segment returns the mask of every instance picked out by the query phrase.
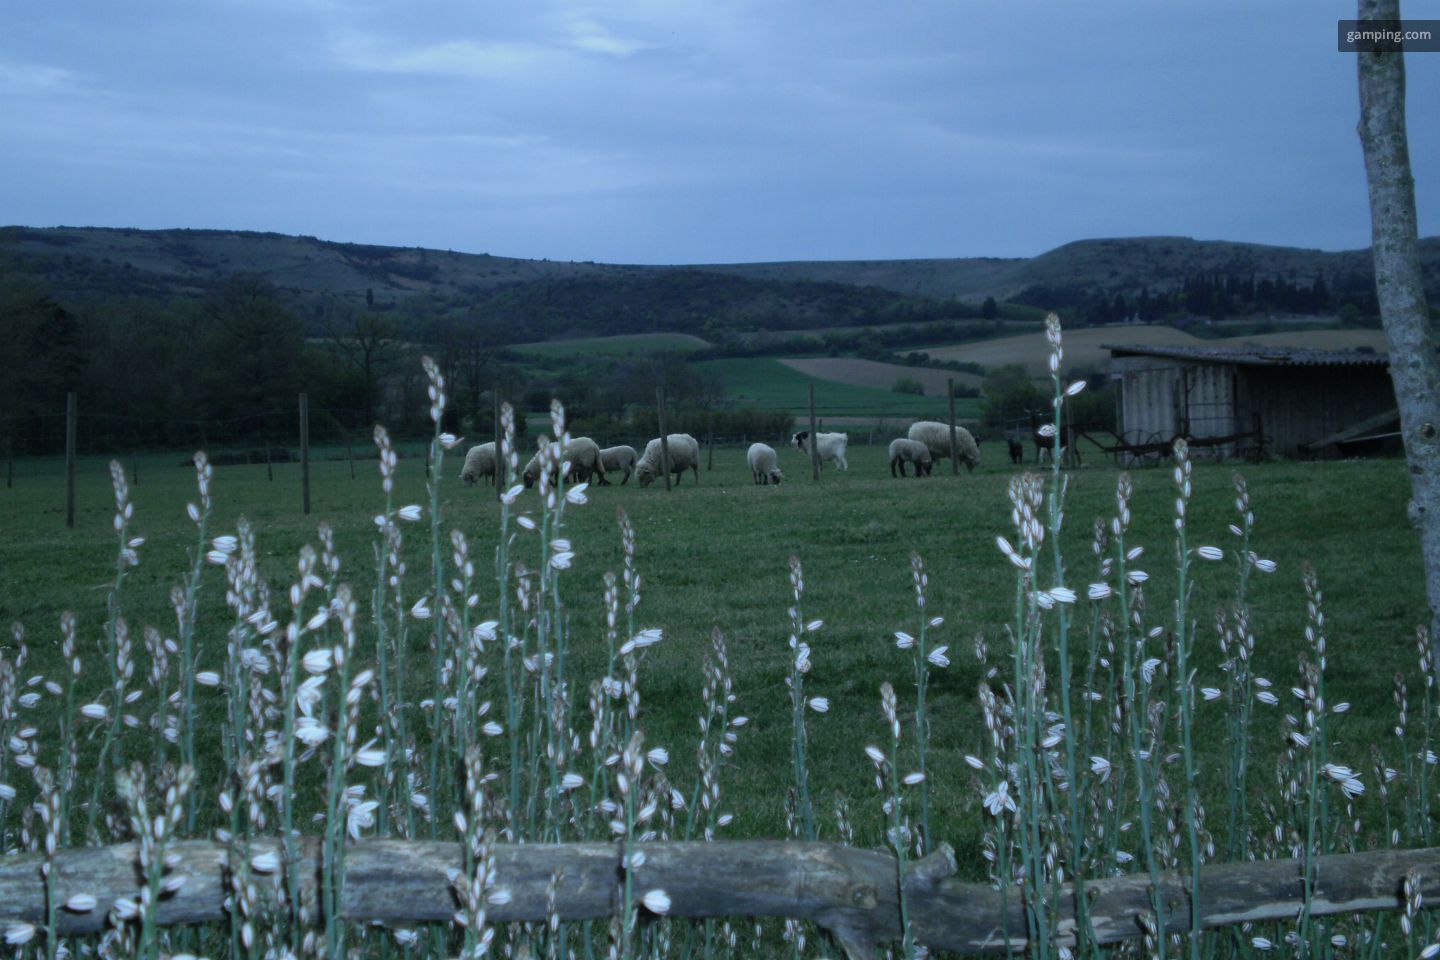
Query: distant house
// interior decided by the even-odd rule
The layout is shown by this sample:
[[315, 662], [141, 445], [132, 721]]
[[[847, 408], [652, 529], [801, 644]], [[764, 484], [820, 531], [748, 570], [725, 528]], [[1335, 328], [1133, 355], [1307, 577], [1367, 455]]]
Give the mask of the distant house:
[[1111, 355], [1110, 375], [1119, 384], [1119, 425], [1124, 440], [1132, 444], [1167, 440], [1181, 434], [1202, 440], [1194, 446], [1225, 457], [1253, 451], [1255, 433], [1263, 436], [1265, 453], [1282, 457], [1335, 457], [1400, 448], [1396, 404], [1387, 355], [1360, 351], [1330, 351], [1268, 347], [1221, 348], [1146, 346], [1106, 346]]

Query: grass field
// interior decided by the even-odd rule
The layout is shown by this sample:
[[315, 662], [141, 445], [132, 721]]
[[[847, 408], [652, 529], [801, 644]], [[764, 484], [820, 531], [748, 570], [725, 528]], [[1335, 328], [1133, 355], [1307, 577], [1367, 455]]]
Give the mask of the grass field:
[[710, 344], [701, 338], [687, 333], [665, 333], [633, 334], [513, 344], [507, 348], [519, 353], [543, 357], [566, 358], [597, 354], [610, 355], [626, 355], [671, 352], [685, 353], [708, 348]]
[[[577, 556], [564, 581], [577, 678], [603, 673], [601, 574], [622, 564], [614, 507], [628, 509], [638, 537], [638, 563], [646, 584], [638, 620], [666, 630], [666, 640], [648, 652], [642, 671], [648, 737], [671, 748], [676, 780], [687, 778], [701, 678], [696, 666], [714, 627], [727, 635], [740, 710], [755, 718], [739, 742], [732, 801], [740, 835], [777, 833], [789, 738], [786, 700], [788, 556], [805, 563], [805, 618], [823, 618], [807, 689], [831, 698], [831, 713], [812, 719], [816, 795], [841, 791], [862, 811], [870, 803], [859, 740], [881, 734], [875, 689], [883, 678], [905, 687], [908, 663], [889, 638], [894, 629], [916, 629], [909, 555], [918, 550], [930, 568], [929, 609], [948, 618], [936, 642], [950, 644], [954, 664], [934, 682], [936, 779], [947, 835], [960, 847], [975, 843], [976, 797], [960, 757], [981, 747], [973, 693], [983, 671], [970, 650], [978, 632], [999, 652], [1013, 597], [1013, 572], [994, 546], [995, 535], [1011, 536], [1005, 488], [1012, 471], [992, 460], [973, 473], [902, 482], [889, 478], [881, 448], [852, 448], [849, 473], [829, 472], [814, 486], [798, 453], [781, 451], [791, 482], [776, 488], [753, 487], [740, 450], [717, 450], [716, 469], [672, 492], [628, 486], [592, 489], [591, 502], [566, 518]], [[1314, 463], [1246, 467], [1258, 523], [1255, 548], [1280, 563], [1279, 573], [1255, 583], [1253, 599], [1260, 669], [1288, 688], [1305, 623], [1300, 563], [1314, 563], [1326, 591], [1331, 643], [1331, 698], [1355, 703], [1347, 731], [1356, 743], [1378, 742], [1390, 724], [1391, 676], [1413, 662], [1413, 629], [1425, 614], [1416, 543], [1404, 520], [1408, 486], [1400, 462]], [[60, 477], [19, 472], [13, 489], [0, 489], [0, 621], [24, 623], [32, 658], [24, 673], [55, 674], [58, 611], [78, 613], [82, 650], [93, 654], [104, 618], [105, 585], [113, 573], [112, 494], [102, 464], [88, 461], [80, 478], [77, 529], [65, 530]], [[344, 579], [365, 586], [373, 576], [374, 513], [382, 506], [371, 461], [353, 482], [343, 462], [316, 465], [311, 518], [300, 515], [298, 466], [280, 465], [271, 484], [260, 466], [219, 468], [215, 476], [216, 532], [231, 532], [242, 515], [257, 528], [263, 573], [279, 588], [293, 577], [295, 557], [322, 521], [333, 525]], [[193, 535], [182, 505], [193, 498], [193, 474], [170, 457], [142, 463], [133, 530], [146, 538], [123, 595], [128, 617], [174, 632], [167, 592], [179, 579]], [[1168, 469], [1137, 471], [1134, 542], [1147, 545], [1156, 583], [1148, 604], [1158, 618], [1171, 602], [1165, 591], [1171, 493]], [[1113, 512], [1115, 471], [1098, 466], [1071, 474], [1066, 547], [1077, 583], [1096, 575], [1088, 547], [1091, 519]], [[446, 481], [444, 524], [464, 531], [483, 570], [495, 547], [498, 507], [491, 495]], [[1229, 546], [1231, 466], [1197, 466], [1191, 524], [1197, 541]], [[1202, 683], [1217, 680], [1209, 613], [1227, 598], [1234, 572], [1227, 563], [1206, 565], [1193, 604], [1200, 622]], [[220, 572], [208, 567], [201, 619], [202, 668], [218, 668], [225, 623]], [[397, 502], [423, 502], [423, 460], [400, 461]], [[409, 527], [412, 571], [427, 568], [428, 535], [424, 524]], [[535, 552], [533, 535], [522, 534], [514, 550], [521, 560]], [[483, 612], [495, 607], [494, 586], [480, 591]], [[82, 682], [99, 684], [98, 664]], [[520, 501], [534, 510], [533, 492]]]
[[[705, 361], [697, 367], [719, 375], [725, 384], [727, 400], [738, 405], [789, 411], [799, 417], [807, 413], [807, 388], [814, 384], [818, 417], [874, 420], [884, 418], [944, 418], [947, 404], [943, 396], [918, 396], [811, 376], [770, 357]], [[979, 401], [956, 400], [957, 418], [973, 418], [979, 416]]]
[[900, 378], [910, 378], [922, 384], [926, 397], [946, 397], [949, 381], [978, 388], [983, 378], [974, 374], [845, 357], [814, 357], [810, 358], [782, 358], [780, 362], [804, 374], [831, 381], [889, 391]]

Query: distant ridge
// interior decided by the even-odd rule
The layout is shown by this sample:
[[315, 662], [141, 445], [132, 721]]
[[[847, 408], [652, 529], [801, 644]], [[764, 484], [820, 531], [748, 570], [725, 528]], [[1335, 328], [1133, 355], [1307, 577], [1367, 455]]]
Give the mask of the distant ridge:
[[[337, 306], [401, 311], [416, 317], [469, 318], [501, 328], [523, 323], [532, 339], [664, 331], [702, 333], [706, 325], [716, 329], [777, 329], [930, 321], [956, 314], [956, 300], [975, 306], [988, 296], [1046, 309], [1104, 296], [1175, 290], [1193, 277], [1285, 279], [1308, 286], [1319, 276], [1332, 288], [1374, 289], [1369, 250], [1337, 252], [1169, 236], [1080, 240], [1031, 258], [955, 258], [678, 265], [645, 265], [539, 260], [421, 248], [342, 243], [303, 236], [223, 230], [0, 226], [0, 277], [26, 277], [63, 305], [105, 304], [117, 298], [163, 301], [204, 298], [236, 274], [259, 274], [295, 306], [316, 316]], [[1431, 297], [1440, 301], [1440, 237], [1421, 240], [1421, 259]]]

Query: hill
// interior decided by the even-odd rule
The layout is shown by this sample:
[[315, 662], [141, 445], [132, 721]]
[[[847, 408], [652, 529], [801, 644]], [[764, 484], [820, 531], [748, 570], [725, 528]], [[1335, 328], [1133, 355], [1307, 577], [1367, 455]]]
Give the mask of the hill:
[[[1069, 312], [1082, 322], [1106, 322], [1134, 310], [1143, 295], [1156, 317], [1293, 310], [1332, 315], [1346, 301], [1369, 313], [1373, 284], [1368, 250], [1335, 252], [1175, 237], [1082, 240], [1028, 259], [977, 258], [647, 266], [523, 259], [451, 251], [340, 243], [303, 236], [216, 230], [161, 230], [0, 227], [0, 275], [28, 277], [59, 303], [73, 308], [125, 299], [152, 301], [205, 298], [237, 274], [258, 274], [307, 317], [338, 309], [393, 311], [414, 334], [439, 317], [481, 328], [496, 343], [636, 333], [683, 332], [717, 341], [727, 332], [931, 322], [973, 316], [985, 297]], [[1422, 261], [1432, 298], [1440, 301], [1440, 237], [1421, 241]]]

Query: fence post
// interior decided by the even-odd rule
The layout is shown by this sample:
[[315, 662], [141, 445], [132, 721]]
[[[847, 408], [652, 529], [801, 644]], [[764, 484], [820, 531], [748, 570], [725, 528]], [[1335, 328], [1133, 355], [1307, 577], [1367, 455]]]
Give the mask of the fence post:
[[947, 379], [948, 418], [951, 462], [953, 475], [958, 475], [958, 455], [955, 416], [954, 383], [953, 377]]
[[267, 438], [266, 447], [267, 480], [273, 483], [273, 468], [271, 450], [271, 445]]
[[356, 473], [353, 452], [353, 444], [347, 431], [346, 447], [347, 445], [347, 456], [349, 463], [350, 475], [353, 482], [356, 478]]
[[509, 466], [502, 449], [501, 404], [498, 387], [492, 391], [493, 422], [492, 421], [495, 458], [495, 472], [494, 476], [497, 502], [503, 497], [505, 486], [509, 481], [506, 471]]
[[808, 387], [809, 444], [812, 470], [812, 481], [818, 481], [820, 477], [820, 460], [818, 450], [818, 434], [815, 407], [814, 384], [810, 383]]
[[662, 466], [665, 482], [666, 491], [671, 491], [670, 461], [668, 451], [668, 439], [666, 423], [664, 387], [658, 387], [656, 392], [658, 421]]
[[712, 410], [708, 415], [707, 430], [707, 472], [713, 471], [713, 456], [714, 444], [713, 437], [714, 415]]
[[299, 396], [300, 442], [301, 469], [302, 475], [302, 503], [303, 513], [308, 516], [310, 511], [309, 440], [308, 409], [308, 393], [302, 392]]
[[75, 495], [76, 445], [78, 404], [77, 393], [67, 392], [66, 405], [66, 524], [68, 529], [75, 529]]
[[132, 457], [130, 472], [130, 482], [131, 486], [138, 487], [139, 483], [138, 478], [138, 461], [136, 458]]

